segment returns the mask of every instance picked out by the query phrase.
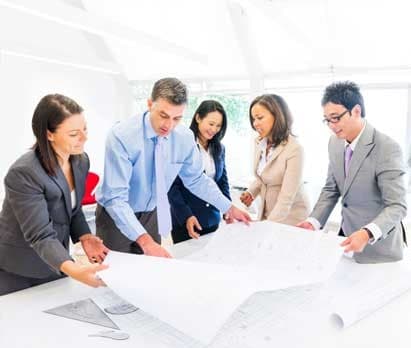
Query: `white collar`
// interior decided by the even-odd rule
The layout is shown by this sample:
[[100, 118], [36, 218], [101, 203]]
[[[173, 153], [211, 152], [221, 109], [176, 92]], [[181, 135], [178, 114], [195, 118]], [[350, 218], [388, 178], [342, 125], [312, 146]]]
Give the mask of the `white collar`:
[[267, 148], [267, 143], [268, 145], [267, 139], [265, 136], [259, 143], [258, 145], [261, 151], [265, 151]]
[[348, 143], [345, 139], [345, 147], [348, 146], [350, 146], [351, 150], [354, 151], [356, 146], [357, 146], [359, 140], [365, 129], [367, 123], [365, 119], [363, 127], [360, 132], [354, 140], [350, 143]]

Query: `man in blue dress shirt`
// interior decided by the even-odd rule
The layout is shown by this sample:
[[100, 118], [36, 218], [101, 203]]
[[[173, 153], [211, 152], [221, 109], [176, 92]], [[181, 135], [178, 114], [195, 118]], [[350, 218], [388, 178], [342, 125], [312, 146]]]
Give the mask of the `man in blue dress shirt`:
[[231, 218], [248, 223], [250, 218], [247, 213], [235, 207], [220, 191], [214, 181], [204, 174], [202, 161], [191, 130], [179, 125], [187, 102], [187, 88], [182, 82], [174, 78], [165, 78], [155, 82], [148, 104], [148, 110], [142, 115], [117, 123], [110, 132], [106, 141], [105, 164], [103, 183], [97, 192], [98, 205], [96, 215], [97, 235], [103, 239], [107, 247], [118, 251], [155, 256], [170, 257], [169, 253], [160, 246], [161, 238], [159, 232], [163, 235], [168, 234], [170, 231], [158, 231], [157, 214], [156, 208], [157, 204], [156, 190], [155, 149], [156, 144], [160, 139], [163, 144], [164, 159], [162, 163], [166, 190], [170, 188], [178, 174], [186, 187], [194, 194], [213, 205]]

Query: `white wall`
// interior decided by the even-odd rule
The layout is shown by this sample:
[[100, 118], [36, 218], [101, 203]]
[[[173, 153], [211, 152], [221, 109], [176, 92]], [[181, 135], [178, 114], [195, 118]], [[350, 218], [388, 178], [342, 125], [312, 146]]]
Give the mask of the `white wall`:
[[84, 108], [89, 130], [89, 139], [86, 145], [86, 149], [91, 159], [91, 169], [101, 174], [103, 169], [104, 144], [106, 132], [116, 120], [129, 116], [131, 112], [131, 98], [127, 94], [127, 82], [118, 76], [36, 61], [32, 59], [3, 55], [0, 65], [0, 105], [2, 125], [0, 129], [0, 147], [1, 151], [0, 172], [1, 179], [5, 175], [10, 164], [33, 144], [34, 139], [31, 128], [31, 120], [35, 106], [44, 95], [51, 93], [61, 93], [74, 99]]
[[104, 145], [106, 133], [115, 121], [130, 116], [133, 112], [133, 99], [128, 82], [105, 43], [100, 37], [42, 18], [9, 8], [0, 7], [0, 117], [1, 121], [0, 134], [0, 196], [3, 189], [3, 178], [11, 164], [21, 155], [30, 148], [34, 141], [31, 126], [32, 113], [40, 99], [46, 94], [55, 93], [65, 94], [75, 100], [84, 108], [89, 130], [89, 139], [85, 147], [91, 160], [91, 170], [102, 174], [104, 161]]

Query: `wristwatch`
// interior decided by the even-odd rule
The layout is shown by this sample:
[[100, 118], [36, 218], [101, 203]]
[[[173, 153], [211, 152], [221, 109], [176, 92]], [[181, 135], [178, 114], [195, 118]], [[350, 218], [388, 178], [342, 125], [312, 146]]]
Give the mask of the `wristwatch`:
[[369, 231], [371, 230], [365, 227], [361, 228], [366, 231], [369, 237], [369, 242], [372, 242], [374, 239], [374, 237], [371, 231]]

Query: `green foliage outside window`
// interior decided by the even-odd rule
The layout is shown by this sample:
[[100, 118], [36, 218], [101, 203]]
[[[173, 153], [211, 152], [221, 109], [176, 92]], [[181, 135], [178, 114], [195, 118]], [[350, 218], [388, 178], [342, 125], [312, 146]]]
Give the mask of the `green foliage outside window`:
[[[249, 102], [246, 96], [215, 94], [209, 94], [204, 96], [193, 96], [189, 97], [188, 104], [184, 114], [183, 123], [187, 126], [189, 126], [194, 113], [201, 101], [211, 99], [219, 101], [223, 106], [226, 111], [228, 119], [228, 129], [240, 135], [250, 132], [250, 127], [248, 114]], [[136, 109], [141, 112], [147, 108], [147, 99], [150, 94], [152, 83], [144, 83], [130, 82], [135, 99]]]
[[241, 96], [215, 95], [206, 95], [208, 96], [197, 97], [199, 96], [190, 97], [185, 113], [184, 122], [188, 127], [190, 123], [195, 111], [200, 103], [204, 100], [210, 99], [219, 101], [223, 106], [226, 111], [228, 119], [228, 128], [234, 131], [239, 134], [243, 134], [250, 131], [250, 128], [248, 112], [249, 102], [245, 97]]

